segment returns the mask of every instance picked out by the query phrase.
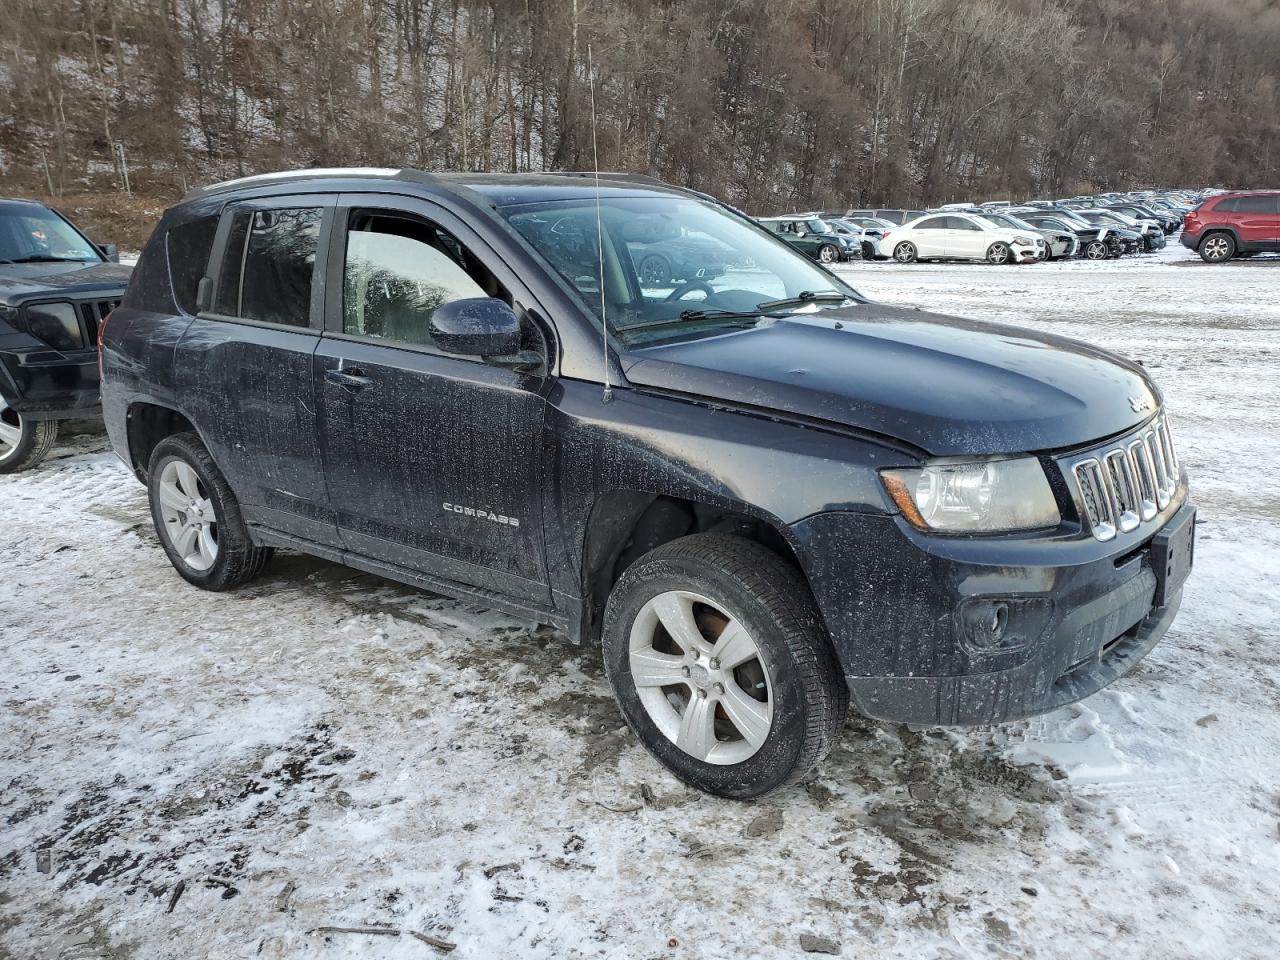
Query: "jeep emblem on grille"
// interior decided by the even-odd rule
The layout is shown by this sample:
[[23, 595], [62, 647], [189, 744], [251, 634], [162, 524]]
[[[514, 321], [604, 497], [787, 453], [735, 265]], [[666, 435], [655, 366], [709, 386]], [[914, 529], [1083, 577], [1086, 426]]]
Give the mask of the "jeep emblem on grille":
[[1152, 409], [1152, 404], [1149, 398], [1142, 396], [1132, 396], [1128, 398], [1129, 405], [1134, 412], [1139, 413]]

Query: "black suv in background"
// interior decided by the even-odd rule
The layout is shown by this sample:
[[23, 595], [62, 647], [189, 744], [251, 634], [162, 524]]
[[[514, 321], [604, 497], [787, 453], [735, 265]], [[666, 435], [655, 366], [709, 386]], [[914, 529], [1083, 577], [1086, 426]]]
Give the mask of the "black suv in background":
[[34, 201], [0, 199], [0, 474], [16, 472], [36, 464], [48, 453], [56, 438], [58, 420], [91, 416], [98, 414], [97, 335], [101, 321], [118, 303], [128, 282], [130, 267], [119, 265], [115, 246], [96, 246], [59, 213]]
[[[641, 177], [606, 176], [601, 189], [578, 175], [428, 175], [411, 171], [329, 171], [248, 178], [203, 189], [164, 214], [102, 339], [104, 417], [116, 452], [147, 486], [158, 538], [181, 577], [208, 590], [231, 588], [261, 573], [275, 548], [292, 548], [559, 627], [575, 639], [598, 643], [622, 713], [647, 749], [686, 782], [727, 797], [753, 797], [803, 776], [834, 743], [850, 702], [870, 716], [922, 724], [984, 724], [1036, 714], [1085, 697], [1128, 672], [1158, 641], [1174, 618], [1191, 561], [1195, 519], [1158, 390], [1140, 366], [1054, 335], [874, 304], [771, 233], [708, 197]], [[631, 238], [674, 231], [734, 250], [739, 266], [665, 290], [643, 284]]]

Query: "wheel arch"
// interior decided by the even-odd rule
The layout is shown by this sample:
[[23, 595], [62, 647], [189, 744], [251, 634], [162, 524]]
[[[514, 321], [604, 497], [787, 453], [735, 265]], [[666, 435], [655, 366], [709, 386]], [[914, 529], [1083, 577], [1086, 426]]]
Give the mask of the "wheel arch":
[[617, 489], [601, 492], [589, 512], [583, 538], [580, 575], [583, 604], [581, 636], [598, 640], [604, 612], [612, 587], [633, 562], [653, 549], [688, 535], [714, 532], [734, 535], [766, 546], [798, 571], [807, 582], [808, 578], [786, 524], [746, 503], [719, 503], [648, 491]]
[[1237, 250], [1241, 247], [1241, 241], [1238, 230], [1233, 224], [1215, 224], [1204, 227], [1201, 231], [1196, 242], [1196, 249], [1198, 252], [1204, 241], [1216, 233], [1228, 233], [1232, 238]]
[[157, 445], [168, 436], [184, 432], [199, 433], [191, 420], [174, 408], [147, 401], [135, 401], [129, 405], [126, 415], [127, 446], [131, 467], [139, 480], [146, 484], [148, 468], [152, 453]]

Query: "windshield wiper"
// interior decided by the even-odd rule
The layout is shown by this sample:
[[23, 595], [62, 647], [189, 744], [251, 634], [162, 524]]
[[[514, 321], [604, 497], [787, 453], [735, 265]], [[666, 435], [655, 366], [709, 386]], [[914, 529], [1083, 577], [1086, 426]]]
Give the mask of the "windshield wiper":
[[37, 255], [12, 259], [8, 262], [15, 264], [47, 262], [76, 262], [83, 263], [92, 261], [86, 258], [60, 257], [47, 255]]
[[764, 315], [757, 311], [736, 311], [715, 308], [711, 309], [684, 310], [678, 317], [629, 325], [619, 328], [620, 333], [624, 334], [634, 331], [645, 331], [673, 327], [708, 319], [717, 320], [758, 320]]
[[802, 306], [813, 303], [842, 303], [852, 298], [836, 291], [803, 291], [795, 297], [757, 303], [757, 311], [764, 313], [780, 309]]

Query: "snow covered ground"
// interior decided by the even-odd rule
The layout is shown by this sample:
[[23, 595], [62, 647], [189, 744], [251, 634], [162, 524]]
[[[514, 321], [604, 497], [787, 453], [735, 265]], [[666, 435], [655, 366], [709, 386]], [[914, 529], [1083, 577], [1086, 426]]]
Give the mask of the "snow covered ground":
[[1274, 958], [1280, 938], [1280, 576], [1280, 259], [1206, 267], [1176, 244], [1159, 255], [1116, 262], [1015, 267], [852, 265], [840, 269], [871, 297], [1076, 334], [1144, 361], [1163, 385], [1202, 514], [1196, 569], [1176, 626], [1136, 673], [1086, 702], [1030, 722], [967, 731], [917, 730], [852, 719], [839, 746], [806, 785], [749, 805], [693, 794], [661, 771], [621, 725], [596, 654], [544, 629], [301, 556], [281, 555], [262, 580], [232, 595], [207, 595], [181, 582], [154, 541], [143, 493], [90, 425], [65, 437], [52, 460], [33, 473], [0, 481], [0, 958], [427, 958], [444, 954], [415, 933], [456, 944], [453, 958], [733, 958], [798, 956], [803, 947], [832, 947], [846, 957]]

